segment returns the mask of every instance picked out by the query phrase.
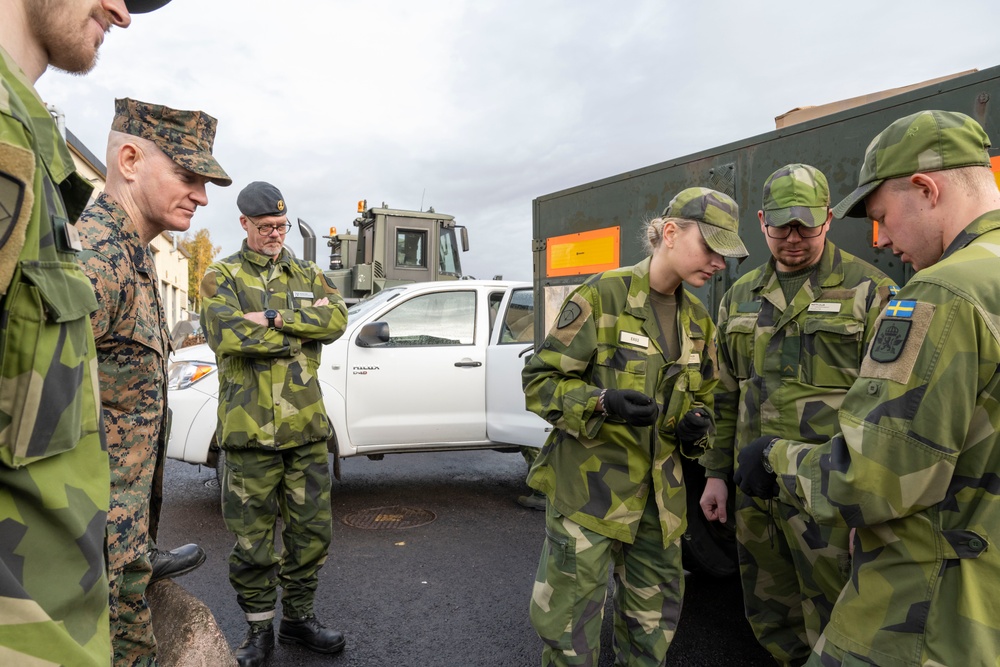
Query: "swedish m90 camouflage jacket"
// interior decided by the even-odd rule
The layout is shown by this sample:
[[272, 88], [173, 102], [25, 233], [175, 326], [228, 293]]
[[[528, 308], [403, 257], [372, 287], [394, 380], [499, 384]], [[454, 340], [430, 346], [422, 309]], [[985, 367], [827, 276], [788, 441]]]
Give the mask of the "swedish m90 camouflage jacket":
[[[341, 337], [347, 322], [347, 309], [335, 286], [314, 263], [297, 259], [285, 248], [276, 261], [248, 249], [245, 240], [241, 251], [210, 266], [202, 282], [202, 322], [207, 341], [218, 357], [220, 378], [218, 443], [224, 448], [288, 448], [330, 438], [332, 434], [317, 376], [322, 346]], [[254, 324], [242, 314], [270, 309], [278, 310], [284, 323], [280, 330]], [[312, 302], [327, 297], [330, 304], [316, 307]]]
[[822, 442], [840, 431], [836, 415], [847, 389], [854, 383], [876, 319], [895, 288], [894, 282], [880, 271], [827, 241], [818, 264], [789, 304], [786, 300], [772, 260], [741, 277], [723, 297], [718, 314], [720, 380], [715, 397], [717, 431], [714, 448], [701, 459], [709, 476], [730, 477], [733, 471], [734, 452], [761, 434], [779, 435], [805, 442]]
[[[700, 406], [712, 411], [712, 393], [717, 381], [715, 327], [701, 302], [679, 287], [677, 312], [680, 355], [676, 362], [664, 359], [665, 343], [649, 298], [649, 258], [632, 267], [624, 267], [591, 277], [569, 296], [555, 325], [522, 372], [527, 408], [555, 426], [529, 473], [528, 485], [545, 493], [554, 508], [577, 523], [610, 538], [632, 543], [646, 502], [657, 502], [665, 547], [675, 540], [686, 528], [686, 501], [675, 424], [689, 409]], [[594, 411], [602, 388], [633, 389], [652, 397], [661, 408], [655, 427], [633, 426]], [[687, 456], [693, 458], [702, 453], [709, 440], [706, 436]]]
[[884, 667], [912, 665], [994, 665], [1000, 652], [1000, 482], [1000, 209], [979, 217], [958, 236], [938, 263], [917, 273], [885, 309], [857, 380], [847, 394], [838, 416], [844, 432], [818, 446], [779, 439], [769, 456], [782, 488], [781, 499], [807, 509], [819, 522], [857, 527], [852, 577], [836, 605], [825, 634], [833, 644]]
[[89, 281], [77, 263], [76, 221], [87, 202], [93, 186], [75, 172], [72, 157], [53, 120], [22, 71], [0, 47], [0, 295], [0, 466], [0, 645], [5, 664], [108, 665], [110, 650], [105, 544], [106, 518], [109, 501], [109, 468], [100, 413], [96, 353], [89, 316], [98, 306]]

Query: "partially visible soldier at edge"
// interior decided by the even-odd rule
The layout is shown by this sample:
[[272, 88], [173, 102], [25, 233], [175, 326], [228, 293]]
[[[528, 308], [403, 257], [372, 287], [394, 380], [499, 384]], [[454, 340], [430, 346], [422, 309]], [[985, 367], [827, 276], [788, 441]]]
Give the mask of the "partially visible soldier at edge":
[[80, 246], [75, 224], [94, 188], [74, 170], [71, 154], [33, 86], [49, 66], [82, 75], [93, 67], [106, 32], [113, 26], [128, 27], [132, 13], [151, 11], [167, 3], [163, 0], [0, 0], [0, 213], [0, 398], [0, 592], [0, 662], [6, 665], [47, 664], [80, 667], [108, 665], [111, 656], [105, 547], [106, 515], [109, 503], [109, 467], [100, 412], [96, 355], [89, 316], [98, 306], [89, 282], [76, 262]]
[[[83, 253], [79, 256], [101, 306], [91, 317], [98, 356], [101, 398], [111, 469], [111, 502], [108, 516], [110, 604], [113, 663], [114, 667], [155, 667], [157, 649], [145, 593], [154, 569], [146, 548], [151, 535], [155, 538], [160, 503], [151, 504], [151, 495], [159, 499], [168, 426], [166, 381], [170, 341], [158, 287], [158, 280], [148, 244], [162, 232], [185, 233], [198, 207], [208, 205], [207, 182], [226, 187], [232, 181], [212, 155], [217, 120], [201, 111], [179, 111], [126, 98], [117, 100], [107, 151], [107, 181], [105, 191], [82, 214], [79, 225]], [[164, 558], [176, 571], [193, 569], [206, 559], [198, 545], [189, 545]]]
[[979, 123], [962, 113], [926, 110], [894, 121], [873, 140], [865, 153], [857, 189], [835, 207], [835, 215], [865, 216], [879, 221], [879, 244], [919, 270], [884, 310], [856, 381], [845, 398], [839, 414], [842, 433], [818, 445], [763, 435], [740, 451], [736, 480], [744, 491], [760, 498], [775, 496], [812, 514], [818, 523], [855, 527], [852, 575], [806, 665], [874, 664], [886, 667], [945, 665], [994, 665], [1000, 652], [1000, 548], [1000, 502], [997, 485], [1000, 454], [1000, 192], [990, 166], [990, 141]]
[[[821, 442], [838, 433], [837, 409], [856, 378], [877, 317], [896, 288], [893, 281], [875, 267], [840, 249], [826, 238], [832, 216], [828, 183], [823, 173], [808, 164], [790, 164], [776, 170], [764, 182], [760, 227], [773, 257], [735, 282], [722, 299], [717, 320], [720, 379], [715, 395], [717, 433], [715, 446], [701, 458], [708, 477], [700, 505], [707, 519], [725, 522], [735, 454], [763, 432], [808, 442]], [[736, 491], [736, 534], [746, 615], [760, 644], [782, 665], [800, 665], [808, 658], [850, 573], [849, 528], [822, 526], [795, 506], [758, 500]]]
[[[327, 442], [333, 434], [317, 375], [322, 347], [343, 335], [348, 311], [334, 284], [315, 263], [297, 259], [283, 246], [289, 226], [285, 201], [277, 187], [259, 180], [246, 186], [237, 197], [241, 224], [247, 235], [240, 251], [211, 265], [202, 281], [202, 321], [208, 344], [217, 355], [220, 381], [218, 439], [226, 458], [222, 484], [222, 510], [227, 527], [237, 538], [229, 559], [229, 577], [250, 628], [245, 640], [235, 653], [240, 667], [261, 667], [274, 648], [273, 622], [279, 582], [282, 588], [282, 618], [278, 632], [280, 642], [300, 644], [317, 653], [338, 653], [346, 644], [342, 633], [325, 627], [313, 614], [319, 571], [326, 559], [332, 535], [331, 490]], [[279, 516], [282, 520], [282, 554], [275, 554], [275, 532]]]

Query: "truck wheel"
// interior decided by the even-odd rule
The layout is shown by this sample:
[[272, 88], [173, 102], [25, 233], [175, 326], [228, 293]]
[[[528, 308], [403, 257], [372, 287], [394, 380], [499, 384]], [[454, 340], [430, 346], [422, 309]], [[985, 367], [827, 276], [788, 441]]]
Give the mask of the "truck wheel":
[[332, 468], [333, 478], [339, 482], [341, 479], [341, 461], [339, 455], [339, 449], [335, 433], [328, 441], [328, 452], [333, 455]]
[[734, 504], [735, 492], [730, 488], [728, 514], [730, 521], [725, 524], [707, 521], [699, 505], [700, 498], [705, 486], [704, 468], [696, 461], [683, 458], [684, 477], [686, 490], [688, 527], [682, 538], [683, 566], [690, 572], [701, 573], [717, 577], [731, 576], [739, 571], [734, 528], [735, 508]]

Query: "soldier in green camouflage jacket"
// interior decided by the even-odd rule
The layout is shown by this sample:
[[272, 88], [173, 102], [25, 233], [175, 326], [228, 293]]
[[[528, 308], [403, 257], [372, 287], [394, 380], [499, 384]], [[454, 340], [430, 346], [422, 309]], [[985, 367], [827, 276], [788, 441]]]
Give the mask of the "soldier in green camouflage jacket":
[[[701, 502], [707, 519], [725, 521], [735, 452], [764, 432], [808, 442], [822, 442], [838, 432], [837, 411], [846, 392], [856, 378], [875, 321], [896, 285], [876, 268], [837, 248], [826, 236], [832, 216], [826, 176], [810, 165], [791, 164], [774, 171], [763, 184], [763, 206], [757, 215], [773, 258], [739, 279], [723, 297], [718, 315], [720, 380], [715, 396], [717, 434], [714, 448], [702, 457], [708, 478]], [[820, 525], [792, 505], [762, 502], [738, 492], [736, 500], [736, 532], [746, 612], [758, 640], [780, 664], [800, 664], [809, 656], [849, 575], [848, 529]]]
[[997, 473], [1000, 469], [1000, 194], [989, 166], [989, 140], [978, 123], [961, 113], [927, 110], [895, 121], [870, 143], [860, 172], [859, 187], [833, 210], [838, 216], [867, 214], [880, 222], [880, 243], [919, 270], [884, 310], [858, 378], [844, 399], [839, 415], [842, 433], [818, 446], [764, 435], [740, 451], [737, 484], [760, 498], [780, 493], [781, 499], [810, 512], [819, 523], [856, 528], [852, 574], [808, 663], [815, 666], [872, 664], [886, 667], [995, 664], [1000, 653], [1000, 551], [992, 544], [1000, 535], [1000, 505]]
[[26, 0], [6, 2], [0, 28], [0, 347], [0, 550], [0, 663], [7, 665], [107, 666], [110, 656], [105, 534], [109, 495], [109, 467], [100, 415], [96, 353], [88, 315], [99, 307], [89, 283], [75, 257], [81, 248], [75, 225], [94, 188], [74, 170], [73, 157], [33, 85], [49, 65], [81, 74], [94, 66], [105, 27], [130, 25], [129, 11], [148, 10], [147, 3], [116, 0], [68, 0], [57, 5]]
[[156, 665], [156, 643], [145, 592], [153, 570], [146, 548], [154, 518], [150, 504], [156, 468], [162, 469], [162, 456], [167, 436], [167, 360], [170, 344], [149, 243], [162, 232], [186, 232], [197, 208], [207, 204], [206, 184], [230, 185], [231, 180], [212, 155], [216, 120], [202, 112], [182, 111], [125, 98], [115, 101], [115, 116], [108, 144], [106, 191], [82, 214], [79, 226], [83, 251], [80, 257], [101, 307], [91, 316], [99, 363], [101, 398], [111, 471], [111, 501], [108, 516], [111, 633], [114, 667], [143, 667]]
[[[236, 655], [241, 667], [263, 665], [274, 646], [273, 622], [279, 581], [282, 587], [283, 618], [279, 628], [279, 640], [299, 643], [322, 654], [340, 651], [346, 641], [341, 633], [321, 626], [312, 612], [319, 571], [328, 553], [332, 530], [327, 442], [332, 433], [317, 375], [322, 347], [342, 336], [347, 320], [347, 309], [335, 286], [314, 263], [296, 259], [282, 246], [289, 227], [284, 199], [274, 185], [254, 181], [240, 192], [237, 203], [247, 238], [240, 252], [211, 264], [202, 282], [202, 321], [208, 343], [218, 357], [220, 378], [218, 440], [226, 455], [222, 484], [223, 512], [227, 527], [238, 537], [230, 557], [230, 579], [251, 629]], [[275, 554], [275, 528], [279, 515], [283, 518], [282, 555]]]
[[609, 564], [615, 563], [615, 664], [662, 666], [679, 618], [683, 593], [680, 538], [686, 526], [686, 499], [680, 457], [696, 458], [710, 442], [712, 392], [718, 380], [714, 324], [701, 302], [682, 287], [682, 281], [699, 288], [725, 266], [723, 256], [744, 257], [747, 251], [738, 237], [738, 206], [729, 196], [705, 188], [690, 188], [679, 193], [645, 231], [652, 256], [633, 266], [613, 270], [591, 277], [568, 297], [553, 328], [522, 372], [527, 408], [556, 426], [529, 472], [528, 484], [547, 495], [546, 534], [530, 605], [531, 622], [545, 643], [542, 665], [597, 665]]

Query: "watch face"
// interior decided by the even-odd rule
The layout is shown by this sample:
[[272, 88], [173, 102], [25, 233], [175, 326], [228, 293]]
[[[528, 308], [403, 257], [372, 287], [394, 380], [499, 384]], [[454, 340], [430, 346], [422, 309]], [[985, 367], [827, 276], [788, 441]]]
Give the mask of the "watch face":
[[273, 319], [277, 317], [278, 314], [276, 310], [272, 309], [267, 309], [269, 310], [265, 310], [264, 314], [265, 318], [269, 319]]

